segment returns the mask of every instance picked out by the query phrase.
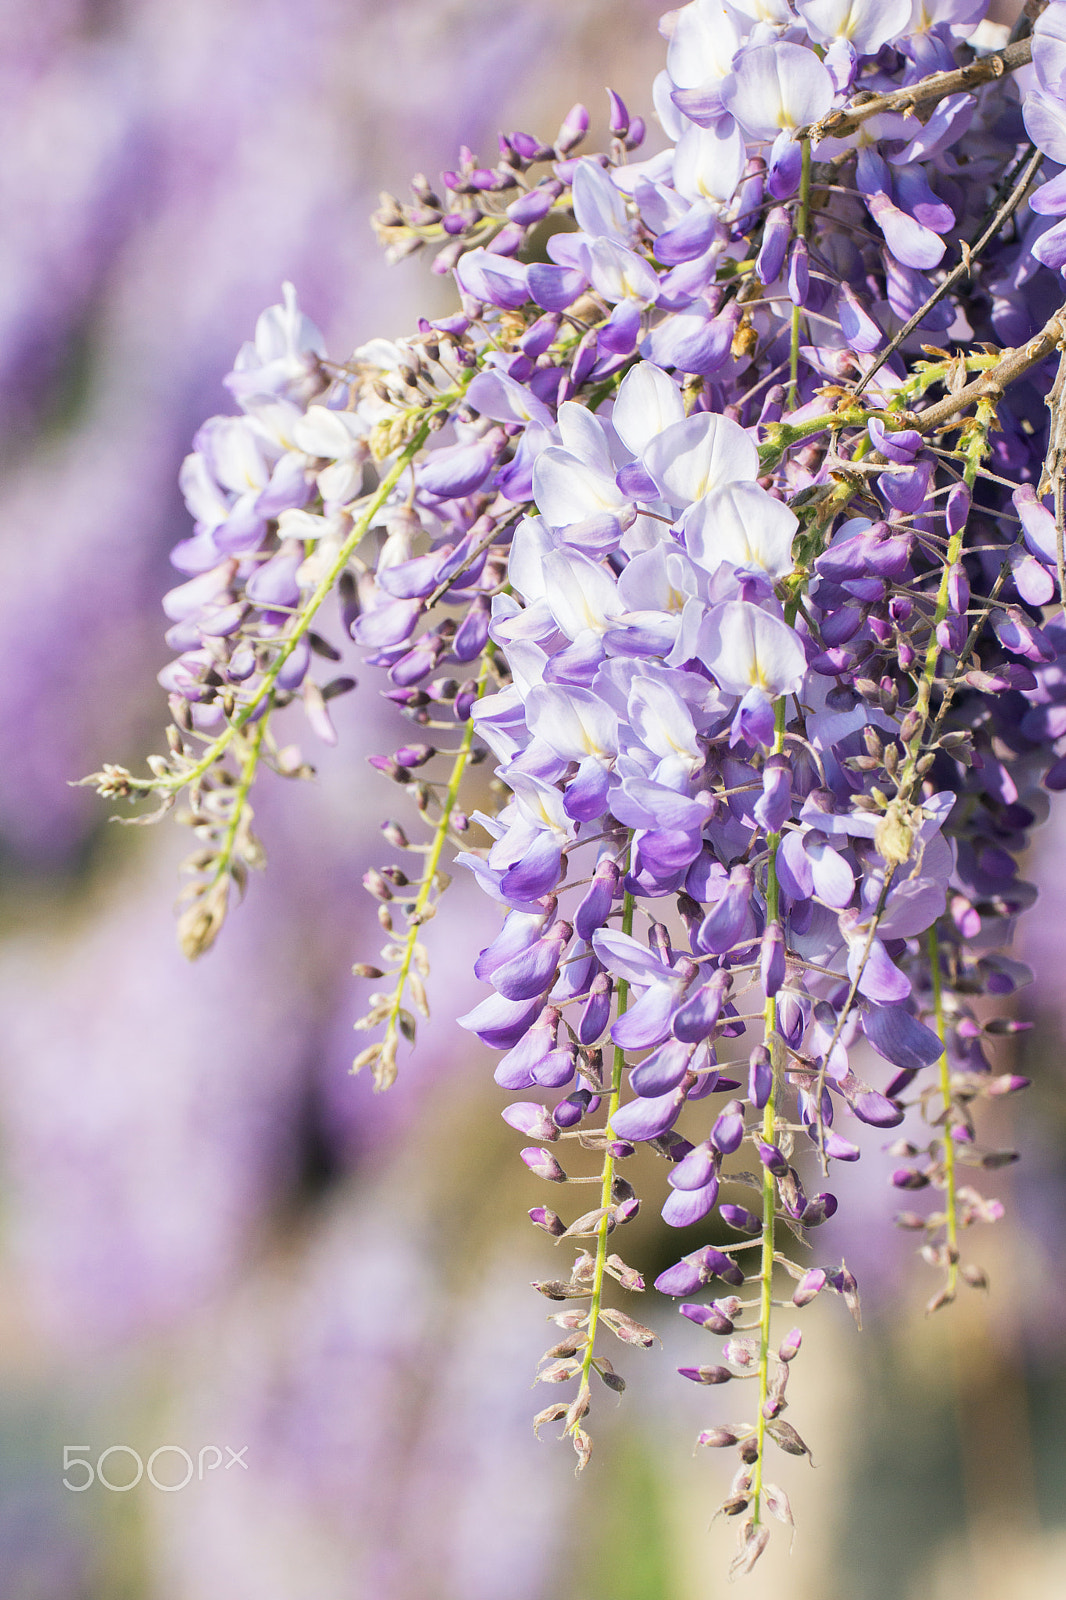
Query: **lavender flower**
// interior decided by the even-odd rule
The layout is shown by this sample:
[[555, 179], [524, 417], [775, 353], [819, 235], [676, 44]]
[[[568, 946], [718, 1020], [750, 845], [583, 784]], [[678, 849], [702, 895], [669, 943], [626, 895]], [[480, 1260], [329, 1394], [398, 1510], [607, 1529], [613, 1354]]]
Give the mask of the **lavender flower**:
[[[665, 19], [669, 54], [654, 97], [672, 148], [630, 163], [643, 132], [613, 97], [610, 152], [578, 154], [590, 118], [575, 106], [552, 142], [504, 134], [492, 167], [464, 148], [438, 194], [418, 179], [410, 206], [385, 197], [376, 226], [393, 257], [434, 246], [436, 272], [453, 274], [461, 309], [332, 366], [288, 285], [227, 380], [242, 412], [204, 425], [182, 475], [196, 530], [175, 555], [185, 580], [169, 593], [171, 750], [144, 780], [112, 767], [96, 778], [102, 792], [171, 803], [184, 790], [201, 845], [181, 936], [190, 955], [208, 948], [259, 853], [246, 803], [260, 764], [296, 771], [273, 735], [275, 715], [297, 697], [315, 734], [335, 738], [327, 702], [355, 686], [316, 665], [339, 654], [315, 620], [336, 589], [345, 628], [418, 730], [374, 762], [407, 790], [432, 829], [414, 882], [400, 865], [366, 875], [386, 938], [363, 1028], [379, 1034], [356, 1058], [386, 1088], [425, 1008], [423, 927], [441, 903], [445, 843], [506, 918], [474, 966], [491, 990], [458, 1021], [503, 1056], [496, 1082], [523, 1097], [504, 1111], [529, 1172], [558, 1186], [531, 1219], [578, 1250], [569, 1276], [538, 1281], [567, 1337], [548, 1351], [539, 1378], [577, 1391], [543, 1410], [588, 1461], [594, 1380], [620, 1387], [598, 1336], [649, 1347], [656, 1335], [605, 1299], [607, 1280], [642, 1289], [640, 1274], [614, 1247], [641, 1203], [619, 1166], [644, 1142], [670, 1164], [665, 1222], [686, 1228], [715, 1213], [731, 1242], [690, 1251], [655, 1280], [661, 1294], [691, 1297], [714, 1279], [747, 1293], [702, 1320], [730, 1335], [742, 1306], [756, 1337], [729, 1338], [720, 1364], [682, 1369], [705, 1383], [757, 1376], [754, 1420], [704, 1429], [699, 1442], [738, 1449], [742, 1464], [727, 1510], [743, 1517], [735, 1572], [751, 1567], [790, 1503], [763, 1475], [770, 1452], [810, 1453], [781, 1411], [798, 1331], [774, 1352], [774, 1263], [796, 1277], [795, 1308], [827, 1288], [859, 1315], [852, 1272], [791, 1260], [791, 1237], [815, 1241], [841, 1200], [817, 1182], [916, 1111], [928, 1121], [924, 1146], [905, 1141], [892, 1183], [942, 1197], [914, 1226], [943, 1279], [933, 1309], [982, 1276], [960, 1268], [962, 1231], [997, 1208], [959, 1178], [964, 1159], [993, 1171], [1009, 1154], [979, 1145], [975, 1109], [1000, 1091], [992, 1025], [977, 1023], [974, 996], [1010, 993], [1027, 975], [1006, 953], [1014, 920], [1034, 897], [1016, 869], [1046, 789], [1066, 784], [1060, 687], [1066, 630], [1043, 610], [1064, 600], [1061, 388], [1046, 365], [1066, 333], [1053, 227], [1027, 256], [1026, 198], [1035, 169], [1017, 115], [1002, 132], [1000, 78], [1029, 59], [1028, 42], [954, 69], [953, 49], [978, 12], [945, 2], [912, 31], [908, 6], [824, 2], [720, 11], [697, 0]], [[1032, 51], [1040, 86], [1026, 101], [1025, 126], [1041, 153], [1060, 156], [1060, 5], [1051, 5]], [[1016, 350], [994, 343], [1029, 280], [1049, 316]], [[489, 751], [495, 787], [471, 815], [459, 795]], [[565, 1206], [565, 1183], [597, 1183], [593, 1207]], [[940, 99], [956, 91], [915, 133], [902, 112]], [[565, 218], [535, 261], [530, 232]], [[958, 235], [979, 240], [934, 280]], [[1058, 215], [1053, 178], [1036, 213]], [[921, 342], [936, 325], [949, 347]]]

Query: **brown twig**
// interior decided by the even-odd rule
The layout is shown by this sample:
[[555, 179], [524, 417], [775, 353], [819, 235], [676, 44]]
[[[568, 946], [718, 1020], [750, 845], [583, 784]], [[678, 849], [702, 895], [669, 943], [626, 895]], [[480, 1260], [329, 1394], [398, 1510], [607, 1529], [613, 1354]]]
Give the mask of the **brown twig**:
[[974, 261], [1005, 224], [1019, 205], [1044, 158], [1043, 152], [1034, 150], [1006, 201], [999, 207], [988, 226], [972, 246], [963, 243], [961, 259], [937, 287], [925, 303], [899, 330], [860, 381], [854, 392], [857, 397], [889, 358], [943, 297], [964, 277], [971, 273]]
[[889, 93], [872, 96], [858, 104], [833, 110], [819, 121], [795, 132], [797, 142], [808, 138], [815, 142], [826, 137], [841, 137], [851, 133], [872, 116], [890, 112], [915, 112], [919, 106], [931, 104], [957, 93], [965, 93], [1018, 69], [1031, 61], [1031, 39], [1025, 38], [1009, 44], [1002, 50], [979, 58], [961, 68], [934, 74], [912, 85]]
[[980, 400], [999, 398], [1007, 388], [1028, 370], [1050, 356], [1066, 339], [1066, 305], [1057, 311], [1037, 334], [1023, 346], [1005, 350], [992, 366], [956, 393], [949, 395], [920, 412], [910, 412], [900, 416], [904, 426], [913, 428], [923, 434], [931, 433]]

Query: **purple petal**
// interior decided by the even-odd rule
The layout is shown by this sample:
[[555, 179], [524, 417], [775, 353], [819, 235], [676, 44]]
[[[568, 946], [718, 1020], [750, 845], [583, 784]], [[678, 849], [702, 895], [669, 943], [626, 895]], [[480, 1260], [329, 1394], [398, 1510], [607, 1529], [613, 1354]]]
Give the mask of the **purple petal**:
[[916, 1071], [937, 1061], [944, 1050], [938, 1036], [901, 1005], [870, 1005], [863, 1010], [862, 1019], [863, 1032], [878, 1053], [894, 1065], [907, 1070]]
[[690, 1190], [673, 1189], [662, 1208], [662, 1218], [670, 1227], [686, 1227], [698, 1222], [711, 1211], [717, 1200], [719, 1185], [717, 1177], [713, 1177], [709, 1183], [701, 1188]]
[[612, 1116], [610, 1125], [613, 1133], [618, 1138], [636, 1141], [651, 1139], [668, 1130], [676, 1120], [684, 1100], [683, 1092], [677, 1090], [654, 1098], [639, 1097], [623, 1106]]

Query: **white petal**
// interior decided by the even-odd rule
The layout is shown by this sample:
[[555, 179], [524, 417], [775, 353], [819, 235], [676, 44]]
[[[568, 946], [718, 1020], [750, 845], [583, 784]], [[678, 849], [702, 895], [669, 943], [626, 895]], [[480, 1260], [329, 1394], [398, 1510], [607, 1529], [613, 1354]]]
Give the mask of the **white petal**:
[[700, 631], [700, 657], [725, 691], [742, 695], [755, 686], [772, 697], [795, 692], [801, 684], [806, 668], [806, 658], [802, 643], [793, 630], [781, 619], [760, 608], [742, 601], [730, 601], [712, 608], [707, 614]]
[[714, 573], [723, 562], [735, 567], [761, 569], [776, 579], [792, 571], [791, 545], [798, 525], [798, 518], [784, 503], [776, 500], [754, 482], [740, 482], [723, 486], [694, 505], [686, 515], [683, 524], [686, 548], [692, 560], [709, 573]]
[[704, 412], [695, 414], [669, 427], [650, 442], [643, 455], [643, 463], [666, 499], [674, 506], [688, 505], [726, 483], [756, 479], [759, 468], [758, 451], [752, 439], [734, 419]]
[[620, 384], [611, 420], [617, 434], [634, 456], [640, 455], [650, 440], [674, 423], [684, 421], [684, 405], [678, 385], [662, 369], [647, 361], [642, 361], [630, 370]]

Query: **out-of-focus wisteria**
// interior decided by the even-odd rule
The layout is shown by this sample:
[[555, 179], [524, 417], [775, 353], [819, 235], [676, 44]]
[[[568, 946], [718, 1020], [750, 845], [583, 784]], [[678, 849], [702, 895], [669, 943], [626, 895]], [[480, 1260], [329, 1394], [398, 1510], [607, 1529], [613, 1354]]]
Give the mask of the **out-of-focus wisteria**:
[[[287, 276], [335, 342], [351, 343], [440, 306], [440, 287], [386, 270], [366, 220], [381, 184], [400, 185], [414, 168], [443, 165], [461, 140], [488, 143], [508, 111], [547, 80], [558, 112], [580, 68], [611, 59], [594, 0], [575, 6], [531, 0], [501, 9], [483, 0], [424, 0], [382, 8], [369, 3], [136, 0], [123, 4], [11, 5], [0, 22], [3, 90], [0, 111], [0, 413], [6, 470], [0, 491], [3, 696], [0, 705], [0, 803], [4, 838], [29, 859], [64, 860], [97, 819], [88, 796], [64, 788], [105, 749], [134, 745], [152, 665], [161, 663], [154, 608], [181, 510], [175, 479], [191, 433], [211, 405], [237, 345]], [[649, 19], [653, 8], [634, 0], [617, 20]], [[569, 70], [542, 70], [562, 56]]]
[[[651, 1512], [640, 1471], [641, 1411], [613, 1466], [608, 1431], [594, 1481], [575, 1491], [566, 1457], [531, 1438], [527, 1385], [543, 1338], [539, 1306], [520, 1284], [544, 1272], [543, 1255], [502, 1230], [540, 1196], [489, 1131], [498, 1109], [483, 1051], [451, 1024], [477, 997], [459, 950], [432, 929], [434, 1025], [388, 1097], [348, 1077], [356, 1003], [349, 964], [370, 943], [360, 880], [393, 797], [364, 764], [375, 741], [366, 706], [340, 705], [341, 746], [322, 755], [317, 790], [265, 792], [258, 817], [273, 868], [207, 961], [190, 970], [173, 949], [168, 905], [176, 842], [155, 830], [116, 841], [87, 792], [66, 787], [108, 754], [136, 754], [159, 720], [153, 673], [165, 661], [158, 597], [173, 581], [164, 558], [184, 527], [176, 470], [240, 343], [289, 278], [336, 350], [445, 310], [448, 292], [418, 265], [386, 268], [366, 223], [378, 190], [451, 165], [460, 141], [492, 154], [496, 127], [554, 127], [572, 99], [609, 81], [640, 108], [659, 4], [597, 0], [346, 0], [13, 0], [0, 17], [0, 840], [10, 872], [0, 964], [4, 1336], [0, 1428], [0, 1592], [17, 1600], [306, 1600], [497, 1600], [703, 1600], [711, 1595], [704, 1526], [724, 1487], [703, 1461]], [[892, 1587], [856, 1532], [877, 1517], [886, 1457], [904, 1472], [908, 1455], [886, 1412], [887, 1446], [834, 1469], [835, 1513], [812, 1525], [790, 1591], [802, 1600], [960, 1592], [940, 1577], [952, 1461], [900, 1513], [914, 1520], [913, 1591]], [[63, 1490], [62, 1446], [89, 1441], [92, 1458], [112, 1444], [248, 1447], [248, 1470], [220, 1471], [180, 1493]], [[1062, 1253], [1054, 1205], [1063, 1180], [1062, 1148], [1049, 1140], [1046, 1183], [1027, 1205], [1050, 1274]], [[907, 1370], [908, 1329], [881, 1331], [900, 1399], [935, 1395], [941, 1372]], [[1018, 1304], [1000, 1350], [1037, 1368], [1054, 1403], [1055, 1328], [1028, 1359]], [[751, 1581], [759, 1598], [788, 1574], [782, 1550]], [[676, 1404], [668, 1368], [650, 1392], [658, 1423]], [[866, 1262], [849, 1236], [848, 1260], [893, 1277], [888, 1231], [883, 1255]], [[870, 1213], [892, 1209], [873, 1172], [863, 1174]], [[1033, 956], [1049, 1007], [1058, 1002], [1054, 965]], [[1026, 1600], [1056, 1593], [1034, 1556]], [[465, 914], [492, 932], [490, 914], [467, 893]], [[649, 1258], [670, 1247], [641, 1222]], [[828, 1360], [852, 1355], [843, 1335]]]

